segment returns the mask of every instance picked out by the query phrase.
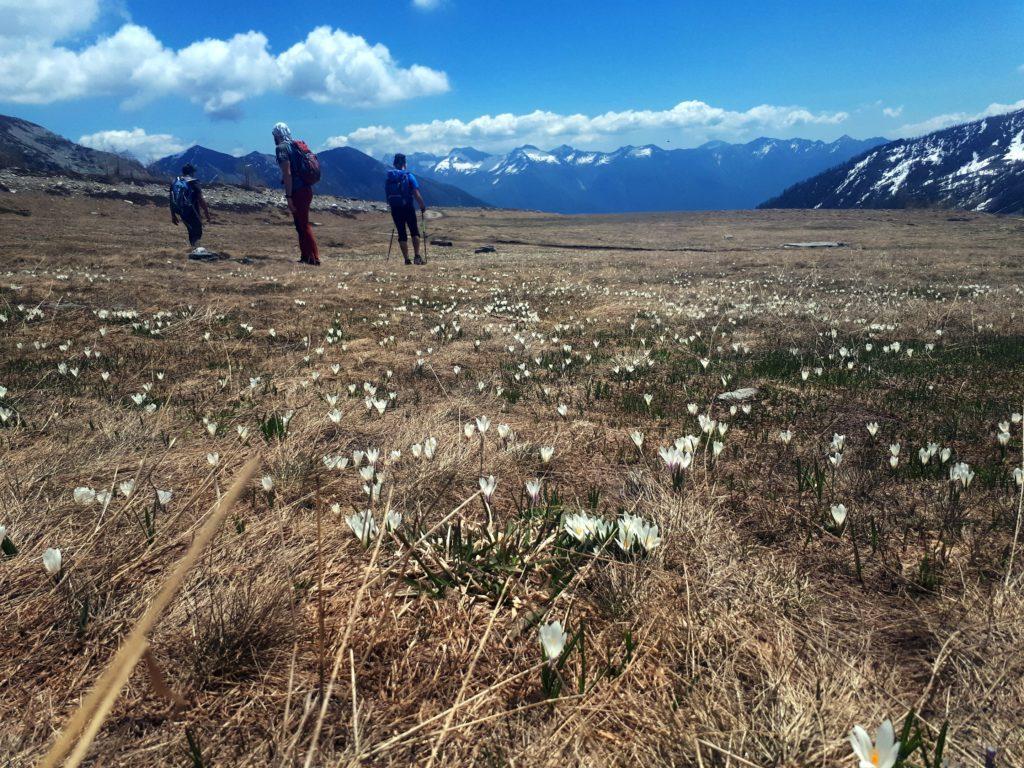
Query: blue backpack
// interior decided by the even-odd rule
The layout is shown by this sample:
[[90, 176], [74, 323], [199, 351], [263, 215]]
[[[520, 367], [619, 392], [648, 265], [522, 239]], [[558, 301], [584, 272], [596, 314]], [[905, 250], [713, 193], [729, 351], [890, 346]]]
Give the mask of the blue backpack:
[[172, 209], [176, 214], [181, 215], [194, 209], [195, 205], [193, 197], [193, 192], [189, 179], [179, 176], [173, 182], [171, 188], [171, 205]]
[[405, 170], [392, 169], [387, 172], [385, 184], [385, 191], [387, 202], [391, 207], [402, 206], [411, 206], [413, 201], [412, 186], [409, 177], [409, 173]]

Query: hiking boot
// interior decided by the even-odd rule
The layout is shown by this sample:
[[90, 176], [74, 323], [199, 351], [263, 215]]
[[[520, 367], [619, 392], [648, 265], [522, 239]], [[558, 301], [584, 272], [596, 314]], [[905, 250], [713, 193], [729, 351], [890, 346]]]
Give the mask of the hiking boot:
[[425, 263], [422, 258], [418, 255], [415, 258], [413, 263], [417, 265], [424, 265]]
[[410, 259], [406, 257], [404, 260], [404, 264], [407, 265], [412, 265], [413, 263]]

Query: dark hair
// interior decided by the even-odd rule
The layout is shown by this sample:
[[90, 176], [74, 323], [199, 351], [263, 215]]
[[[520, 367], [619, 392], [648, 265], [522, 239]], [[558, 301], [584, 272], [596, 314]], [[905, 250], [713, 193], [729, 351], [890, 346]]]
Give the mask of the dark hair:
[[195, 167], [190, 163], [186, 163], [182, 168], [182, 174], [188, 176], [192, 176], [195, 172]]
[[393, 166], [398, 169], [403, 169], [406, 165], [406, 156], [401, 153], [397, 153], [394, 157]]

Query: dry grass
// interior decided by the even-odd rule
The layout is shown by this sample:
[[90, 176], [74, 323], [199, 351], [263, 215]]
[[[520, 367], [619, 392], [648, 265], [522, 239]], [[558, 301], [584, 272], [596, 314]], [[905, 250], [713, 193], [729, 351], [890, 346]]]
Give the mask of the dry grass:
[[[854, 766], [845, 737], [851, 726], [920, 711], [927, 742], [949, 722], [948, 758], [980, 766], [986, 744], [999, 747], [999, 766], [1024, 765], [1023, 558], [1013, 542], [1020, 511], [1021, 424], [1000, 447], [996, 427], [1023, 409], [1024, 332], [1019, 220], [920, 212], [780, 213], [568, 218], [512, 213], [449, 212], [430, 227], [456, 244], [415, 272], [381, 261], [388, 236], [380, 217], [323, 218], [325, 267], [312, 271], [292, 265], [291, 225], [277, 213], [222, 215], [204, 244], [250, 262], [188, 263], [163, 211], [111, 201], [18, 197], [33, 215], [0, 233], [0, 383], [8, 419], [0, 430], [0, 523], [19, 552], [0, 561], [5, 630], [0, 641], [0, 763], [19, 767], [37, 761], [146, 605], [245, 455], [261, 451], [274, 489], [251, 488], [152, 637], [156, 655], [191, 706], [175, 716], [137, 671], [89, 753], [93, 765]], [[658, 524], [663, 542], [648, 554], [578, 545], [561, 529], [562, 515], [584, 509], [613, 520], [626, 511]], [[373, 512], [380, 525], [388, 496], [403, 525], [364, 547], [344, 519], [368, 506], [357, 469], [327, 469], [322, 458], [380, 448], [384, 480]], [[657, 449], [701, 429], [688, 404], [729, 425], [717, 460], [702, 446], [676, 489]], [[581, 637], [563, 661], [560, 698], [545, 700], [537, 625], [557, 619]], [[743, 386], [760, 387], [749, 413], [731, 411], [716, 395]], [[829, 251], [783, 251], [783, 241], [841, 239], [852, 247]], [[364, 381], [395, 395], [382, 417], [364, 407]], [[39, 559], [47, 546], [63, 549], [63, 578], [48, 578]], [[107, 505], [74, 503], [77, 486], [113, 491]], [[976, 474], [966, 490], [948, 481], [949, 467], [963, 460]], [[485, 437], [464, 438], [463, 426], [486, 414], [493, 422]], [[415, 458], [410, 448], [430, 436], [439, 441], [433, 461]], [[523, 487], [542, 477], [547, 501], [531, 508]], [[922, 466], [916, 452], [930, 441], [951, 450]], [[840, 467], [827, 463], [834, 433], [847, 436]], [[481, 471], [499, 482], [488, 506], [478, 493]], [[503, 240], [498, 256], [473, 257], [474, 246]], [[850, 511], [841, 531], [829, 521], [838, 502]], [[902, 444], [897, 470], [887, 463], [894, 442]], [[322, 568], [318, 568], [317, 516], [322, 517]], [[628, 438], [633, 428], [645, 434], [642, 453]], [[156, 489], [174, 491], [167, 506], [156, 504]], [[128, 499], [116, 489], [131, 477], [136, 489]], [[542, 445], [556, 449], [550, 465], [538, 458]], [[509, 424], [515, 438], [499, 440], [497, 424]], [[289, 413], [286, 435], [273, 429]]]

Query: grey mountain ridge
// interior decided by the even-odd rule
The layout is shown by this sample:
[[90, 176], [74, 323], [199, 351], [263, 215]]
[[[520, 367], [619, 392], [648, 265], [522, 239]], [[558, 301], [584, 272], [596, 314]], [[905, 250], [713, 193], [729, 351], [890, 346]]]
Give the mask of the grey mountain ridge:
[[14, 117], [0, 115], [0, 168], [20, 168], [28, 172], [62, 174], [77, 176], [100, 176], [117, 175], [128, 178], [146, 179], [150, 175], [138, 161], [115, 154], [84, 147], [68, 140], [36, 124]]

